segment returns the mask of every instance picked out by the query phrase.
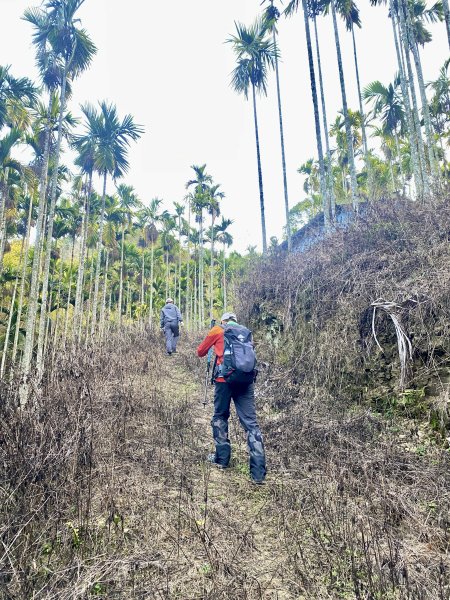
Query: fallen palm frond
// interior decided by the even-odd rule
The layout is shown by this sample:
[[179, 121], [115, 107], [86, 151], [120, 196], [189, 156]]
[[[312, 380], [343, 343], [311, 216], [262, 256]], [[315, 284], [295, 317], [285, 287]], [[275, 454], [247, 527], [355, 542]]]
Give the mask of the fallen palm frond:
[[399, 383], [401, 389], [403, 390], [405, 385], [407, 370], [407, 361], [412, 359], [412, 344], [401, 323], [401, 318], [399, 314], [402, 307], [394, 302], [385, 301], [381, 299], [379, 299], [371, 304], [373, 308], [372, 323], [372, 330], [375, 342], [383, 353], [383, 349], [377, 339], [375, 327], [375, 317], [377, 309], [383, 310], [391, 319], [394, 325], [397, 338], [398, 350], [401, 368], [400, 382]]

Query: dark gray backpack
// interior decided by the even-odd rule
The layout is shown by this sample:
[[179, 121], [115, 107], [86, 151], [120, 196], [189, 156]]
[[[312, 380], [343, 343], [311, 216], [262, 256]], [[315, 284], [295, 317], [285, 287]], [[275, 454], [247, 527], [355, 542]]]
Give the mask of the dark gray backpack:
[[253, 383], [256, 373], [256, 356], [253, 345], [251, 331], [240, 325], [226, 325], [224, 329], [224, 357], [222, 369], [222, 373], [224, 378], [227, 383]]

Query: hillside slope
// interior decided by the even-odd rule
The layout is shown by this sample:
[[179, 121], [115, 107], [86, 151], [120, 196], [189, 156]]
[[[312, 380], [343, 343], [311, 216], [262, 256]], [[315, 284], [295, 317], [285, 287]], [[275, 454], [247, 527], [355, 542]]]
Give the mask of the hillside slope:
[[[399, 204], [333, 235], [310, 252], [285, 259], [277, 257], [258, 266], [239, 290], [240, 318], [254, 327], [261, 370], [257, 385], [257, 400], [267, 451], [269, 473], [266, 486], [257, 489], [249, 483], [245, 439], [233, 414], [231, 432], [233, 455], [231, 470], [219, 472], [203, 461], [210, 448], [211, 388], [207, 407], [202, 407], [204, 364], [194, 355], [198, 337], [182, 337], [179, 355], [166, 358], [161, 337], [138, 328], [112, 335], [99, 347], [87, 347], [74, 354], [58, 352], [41, 391], [21, 414], [16, 409], [16, 383], [2, 384], [0, 410], [0, 536], [0, 596], [3, 600], [154, 599], [257, 600], [446, 600], [450, 593], [450, 457], [446, 440], [448, 433], [449, 303], [449, 213]], [[383, 354], [372, 340], [372, 302], [380, 298], [397, 303], [396, 313], [414, 347], [403, 391], [399, 386], [400, 373], [395, 332], [391, 318], [377, 309], [375, 328]]]

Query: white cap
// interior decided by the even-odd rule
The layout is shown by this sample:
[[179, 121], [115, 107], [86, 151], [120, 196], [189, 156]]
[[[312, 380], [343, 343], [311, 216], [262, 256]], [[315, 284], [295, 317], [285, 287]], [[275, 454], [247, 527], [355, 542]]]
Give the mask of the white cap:
[[221, 321], [230, 320], [237, 320], [235, 313], [231, 312], [226, 312], [222, 315], [221, 320]]
[[174, 301], [173, 299], [169, 297], [169, 298], [166, 299], [166, 303], [173, 303]]

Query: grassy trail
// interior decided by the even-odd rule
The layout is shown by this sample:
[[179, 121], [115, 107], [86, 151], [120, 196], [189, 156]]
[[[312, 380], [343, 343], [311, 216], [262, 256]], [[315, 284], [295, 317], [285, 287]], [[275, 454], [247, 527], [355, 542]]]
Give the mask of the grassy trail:
[[208, 406], [203, 406], [203, 389], [199, 369], [192, 371], [186, 366], [193, 362], [187, 355], [192, 349], [184, 346], [176, 356], [163, 357], [159, 375], [160, 385], [154, 388], [152, 379], [141, 378], [137, 383], [141, 391], [147, 389], [149, 402], [161, 409], [159, 422], [168, 443], [157, 444], [158, 435], [155, 431], [155, 412], [151, 409], [145, 414], [135, 414], [127, 433], [131, 462], [116, 465], [116, 486], [121, 490], [119, 514], [124, 515], [125, 528], [141, 534], [141, 548], [150, 548], [158, 539], [159, 557], [157, 563], [166, 570], [166, 588], [162, 597], [197, 598], [260, 598], [281, 600], [296, 597], [289, 594], [282, 577], [286, 557], [280, 539], [281, 531], [276, 509], [276, 476], [270, 473], [264, 487], [256, 488], [249, 481], [246, 442], [234, 411], [230, 420], [230, 434], [233, 450], [231, 467], [223, 472], [203, 461], [212, 448], [211, 425], [213, 388], [208, 389]]

